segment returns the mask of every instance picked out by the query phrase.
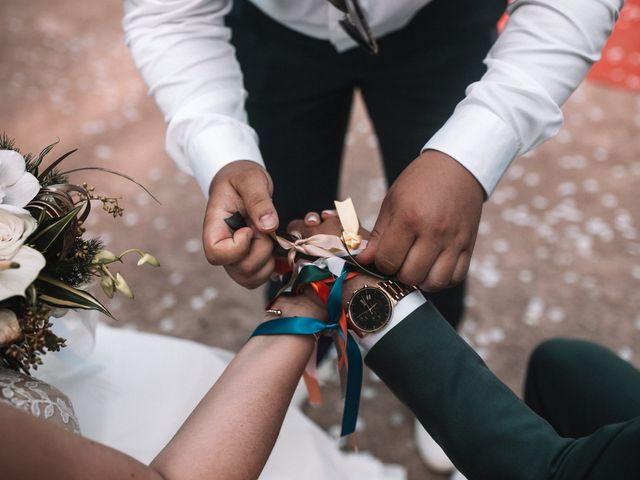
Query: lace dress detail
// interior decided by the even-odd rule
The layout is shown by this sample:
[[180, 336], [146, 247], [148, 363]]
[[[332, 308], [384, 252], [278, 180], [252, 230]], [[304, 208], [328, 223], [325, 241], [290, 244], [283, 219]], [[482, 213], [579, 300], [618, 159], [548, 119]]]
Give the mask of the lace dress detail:
[[7, 404], [41, 418], [52, 421], [62, 427], [75, 433], [80, 433], [79, 423], [70, 400], [53, 386], [34, 378], [12, 370], [0, 368], [0, 404]]

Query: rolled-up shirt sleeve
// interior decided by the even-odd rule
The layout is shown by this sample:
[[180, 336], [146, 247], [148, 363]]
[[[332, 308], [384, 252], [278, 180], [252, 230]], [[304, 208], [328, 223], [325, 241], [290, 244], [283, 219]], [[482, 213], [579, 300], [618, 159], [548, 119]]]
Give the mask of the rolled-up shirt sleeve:
[[510, 7], [510, 18], [504, 31], [486, 57], [487, 72], [479, 81], [469, 86], [465, 96], [444, 126], [428, 141], [423, 150], [433, 149], [448, 154], [464, 166], [479, 182], [489, 197], [514, 158], [528, 151], [556, 134], [562, 126], [563, 117], [560, 107], [585, 77], [591, 65], [599, 59], [601, 51], [617, 19], [623, 0], [515, 0]]
[[231, 0], [124, 0], [124, 28], [127, 42], [137, 66], [141, 72], [168, 125], [165, 148], [181, 169], [195, 176], [204, 193], [208, 196], [209, 184], [220, 168], [234, 160], [251, 160], [264, 165], [258, 146], [257, 133], [248, 125], [244, 104], [246, 93], [243, 86], [242, 74], [230, 41], [230, 30], [224, 25], [224, 18], [231, 8]]

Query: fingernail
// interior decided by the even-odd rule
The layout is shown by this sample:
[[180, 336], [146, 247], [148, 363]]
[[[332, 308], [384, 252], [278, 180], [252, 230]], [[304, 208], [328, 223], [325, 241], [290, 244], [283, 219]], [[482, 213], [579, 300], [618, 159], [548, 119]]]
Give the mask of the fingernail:
[[292, 230], [290, 233], [289, 231], [290, 235], [291, 235], [297, 238], [302, 238], [302, 234], [300, 232], [296, 230]]
[[306, 221], [310, 223], [318, 223], [320, 220], [317, 214], [311, 214], [307, 216]]
[[259, 221], [261, 228], [266, 229], [271, 229], [276, 227], [276, 220], [275, 216], [271, 213], [263, 215], [259, 220]]
[[323, 216], [333, 216], [337, 215], [337, 211], [335, 210], [324, 210], [321, 212]]

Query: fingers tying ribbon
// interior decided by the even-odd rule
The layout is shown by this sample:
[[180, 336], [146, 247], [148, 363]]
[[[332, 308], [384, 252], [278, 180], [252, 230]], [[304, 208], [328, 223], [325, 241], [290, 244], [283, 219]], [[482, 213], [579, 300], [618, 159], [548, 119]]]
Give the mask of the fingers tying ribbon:
[[319, 234], [307, 238], [303, 238], [292, 241], [279, 235], [275, 235], [275, 240], [280, 247], [287, 251], [287, 258], [290, 266], [294, 265], [297, 252], [311, 257], [322, 258], [328, 258], [336, 256], [342, 253], [346, 253], [340, 238], [334, 235]]
[[[318, 234], [307, 238], [297, 238], [290, 235], [271, 234], [277, 255], [286, 257], [290, 272], [285, 284], [278, 293], [276, 298], [283, 293], [296, 294], [303, 285], [310, 285], [326, 305], [329, 319], [327, 324], [310, 317], [293, 317], [277, 318], [259, 325], [252, 335], [300, 334], [319, 334], [330, 335], [335, 343], [338, 354], [338, 363], [345, 402], [341, 435], [346, 436], [355, 432], [357, 420], [362, 382], [362, 360], [358, 345], [348, 332], [346, 316], [342, 306], [342, 290], [344, 282], [356, 274], [354, 269], [363, 269], [353, 257], [365, 244], [359, 233], [360, 224], [352, 202], [350, 198], [344, 201], [335, 203], [342, 230], [341, 235]], [[319, 400], [319, 389], [314, 371], [307, 369], [305, 378], [312, 402]], [[227, 224], [233, 229], [232, 224], [244, 219], [235, 215]]]
[[[272, 233], [271, 237], [276, 247], [276, 255], [285, 256], [290, 267], [294, 265], [296, 258], [301, 256], [309, 260], [314, 260], [320, 258], [329, 258], [337, 256], [345, 256], [354, 254], [357, 249], [365, 245], [359, 233], [359, 221], [351, 197], [341, 202], [335, 201], [336, 208], [342, 228], [342, 235], [317, 234], [307, 238], [297, 238], [288, 234], [280, 234]], [[246, 225], [244, 218], [237, 212], [225, 221], [229, 228], [234, 231]]]
[[295, 262], [296, 254], [300, 253], [309, 257], [324, 258], [329, 258], [337, 256], [345, 256], [350, 255], [361, 246], [363, 242], [359, 232], [360, 227], [358, 218], [351, 198], [348, 198], [341, 202], [335, 200], [335, 205], [342, 228], [342, 232], [341, 236], [325, 234], [318, 234], [307, 238], [289, 239], [279, 235], [273, 234], [274, 241], [284, 250], [288, 252], [287, 257], [289, 265], [292, 266]]

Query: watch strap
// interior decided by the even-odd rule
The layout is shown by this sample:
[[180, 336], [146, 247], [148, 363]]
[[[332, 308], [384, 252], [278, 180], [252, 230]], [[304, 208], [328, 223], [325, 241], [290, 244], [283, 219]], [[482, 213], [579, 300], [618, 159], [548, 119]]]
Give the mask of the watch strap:
[[378, 282], [377, 285], [379, 287], [397, 303], [403, 298], [413, 292], [417, 290], [416, 286], [407, 285], [397, 281], [388, 279]]

